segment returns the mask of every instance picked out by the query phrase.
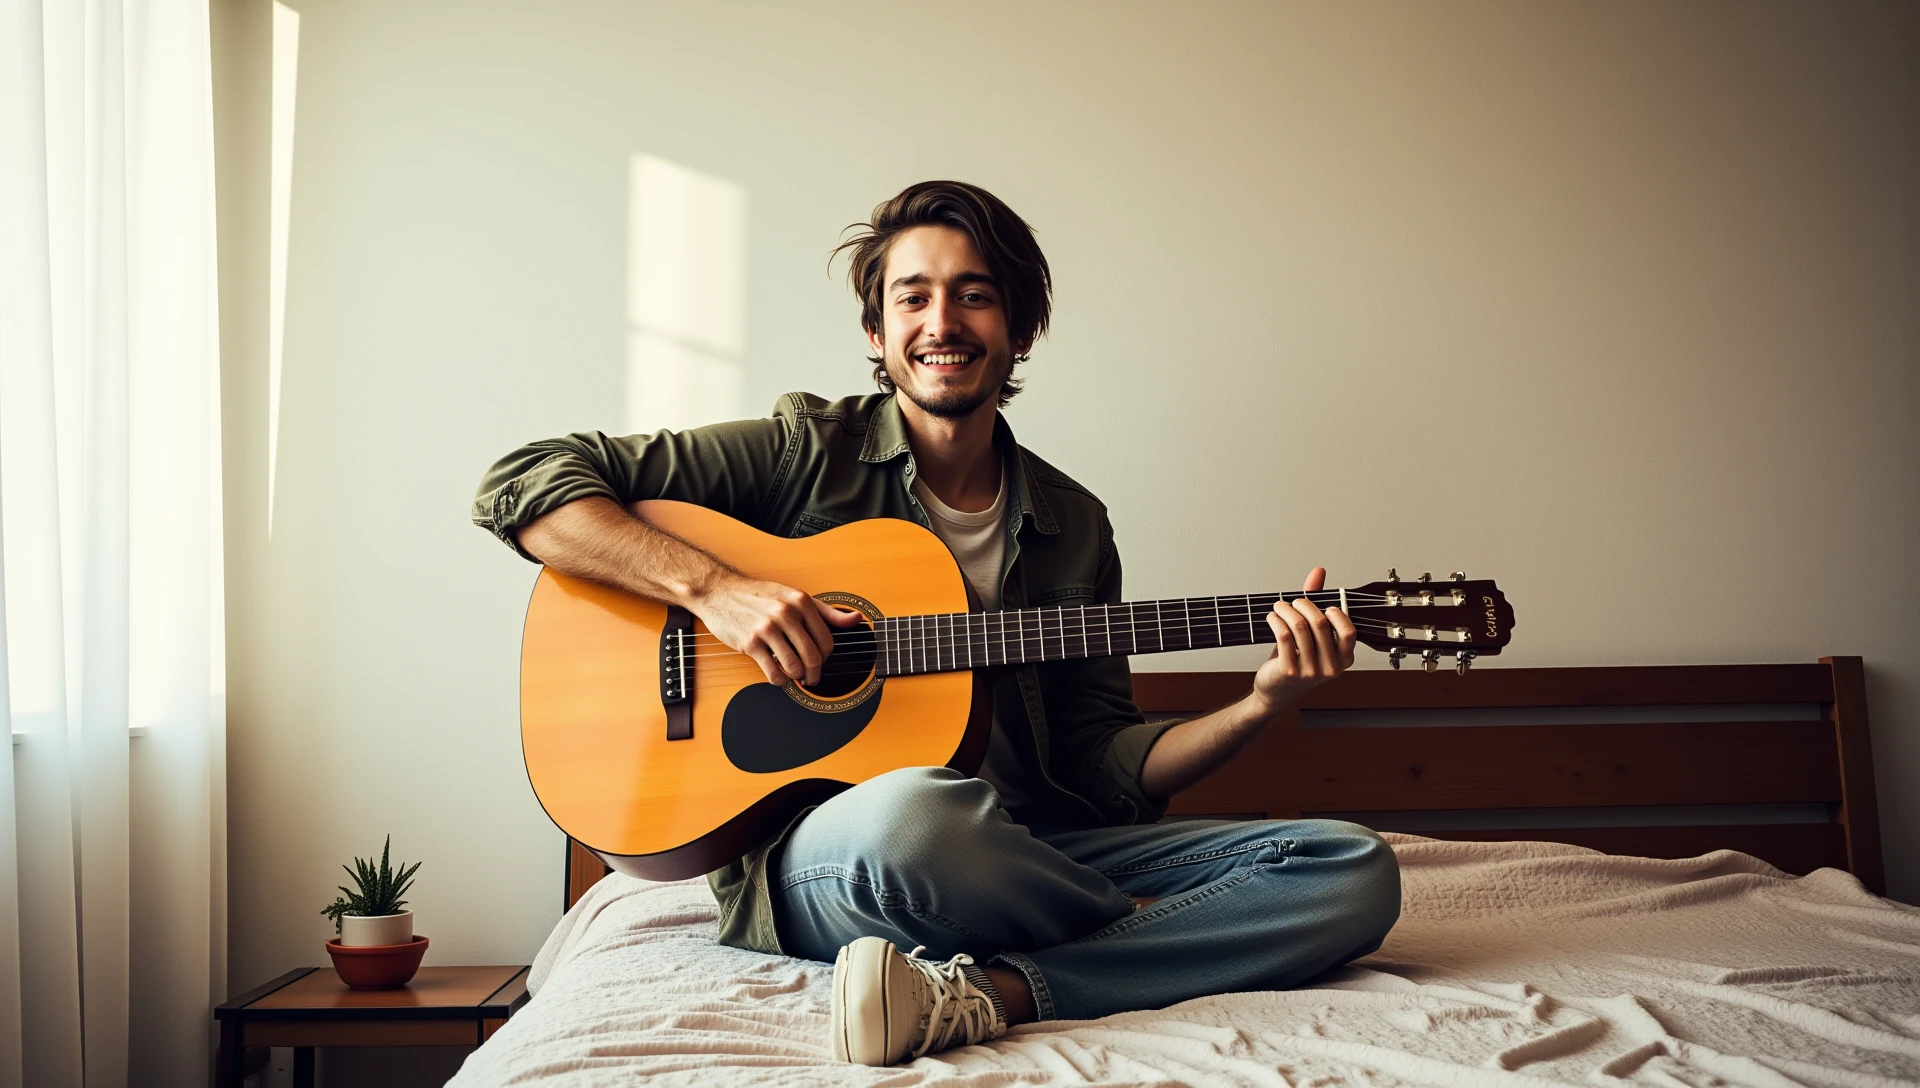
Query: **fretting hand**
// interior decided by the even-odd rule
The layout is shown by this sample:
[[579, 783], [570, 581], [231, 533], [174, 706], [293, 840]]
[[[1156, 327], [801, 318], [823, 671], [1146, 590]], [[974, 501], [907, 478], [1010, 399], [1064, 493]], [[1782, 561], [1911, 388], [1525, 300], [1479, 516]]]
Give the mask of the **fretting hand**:
[[[1253, 696], [1271, 715], [1297, 704], [1308, 691], [1353, 665], [1356, 631], [1350, 619], [1337, 607], [1322, 609], [1312, 601], [1302, 597], [1292, 602], [1277, 601], [1267, 620], [1276, 637], [1276, 649], [1255, 675]], [[1302, 589], [1310, 593], [1324, 588], [1326, 570], [1317, 566], [1308, 574]]]
[[835, 645], [831, 627], [847, 628], [858, 624], [860, 613], [826, 604], [792, 587], [734, 574], [703, 594], [690, 608], [720, 641], [756, 661], [771, 684], [784, 685], [789, 679], [811, 687], [819, 682], [821, 666]]

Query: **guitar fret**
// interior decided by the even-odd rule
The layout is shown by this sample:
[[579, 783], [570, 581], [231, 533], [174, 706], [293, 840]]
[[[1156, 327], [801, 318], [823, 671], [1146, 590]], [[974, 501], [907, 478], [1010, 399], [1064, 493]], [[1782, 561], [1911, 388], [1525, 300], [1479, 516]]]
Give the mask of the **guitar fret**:
[[[878, 651], [874, 667], [876, 676], [896, 676], [1031, 663], [1265, 643], [1273, 641], [1266, 611], [1297, 599], [1314, 599], [1310, 593], [1247, 594], [1051, 607], [1009, 609], [981, 613], [957, 612], [881, 618], [871, 625]], [[1100, 631], [1093, 630], [1097, 608]]]

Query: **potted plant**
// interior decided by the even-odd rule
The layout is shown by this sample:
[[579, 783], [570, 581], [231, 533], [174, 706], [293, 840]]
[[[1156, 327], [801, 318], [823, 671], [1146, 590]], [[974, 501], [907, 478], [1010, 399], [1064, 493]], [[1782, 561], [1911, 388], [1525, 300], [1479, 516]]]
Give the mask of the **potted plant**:
[[427, 938], [413, 934], [411, 910], [405, 910], [405, 896], [421, 863], [392, 867], [389, 860], [390, 839], [388, 835], [377, 869], [370, 859], [354, 858], [352, 867], [343, 866], [357, 887], [340, 887], [341, 896], [320, 912], [335, 921], [337, 937], [326, 944], [340, 978], [349, 986], [357, 988], [390, 988], [404, 985], [416, 973], [427, 946]]

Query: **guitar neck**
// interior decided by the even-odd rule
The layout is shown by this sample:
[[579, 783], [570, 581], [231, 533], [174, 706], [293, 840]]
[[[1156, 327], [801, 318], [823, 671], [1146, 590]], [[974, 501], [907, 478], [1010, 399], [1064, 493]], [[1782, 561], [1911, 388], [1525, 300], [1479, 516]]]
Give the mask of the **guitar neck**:
[[876, 666], [880, 675], [895, 676], [1119, 655], [1133, 655], [1274, 642], [1274, 636], [1265, 618], [1277, 602], [1309, 598], [1324, 607], [1343, 605], [1345, 590], [1330, 589], [1073, 606], [1049, 606], [984, 613], [952, 613], [882, 618], [874, 626], [881, 648]]

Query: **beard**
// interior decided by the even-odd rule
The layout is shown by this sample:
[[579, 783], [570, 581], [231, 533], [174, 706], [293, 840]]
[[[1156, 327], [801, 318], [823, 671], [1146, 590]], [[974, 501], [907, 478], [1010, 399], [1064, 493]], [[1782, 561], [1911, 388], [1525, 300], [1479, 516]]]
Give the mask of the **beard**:
[[[961, 418], [971, 415], [990, 401], [997, 400], [1012, 370], [1011, 359], [998, 367], [998, 374], [989, 373], [989, 380], [969, 389], [919, 382], [912, 359], [888, 359], [888, 372], [896, 391], [929, 415], [939, 418]], [[987, 357], [974, 365], [993, 369], [995, 360]]]

